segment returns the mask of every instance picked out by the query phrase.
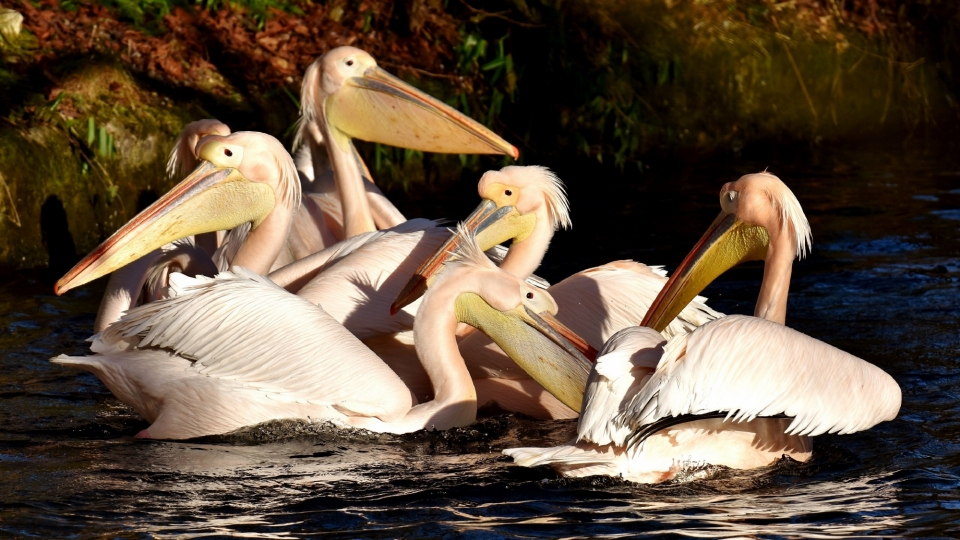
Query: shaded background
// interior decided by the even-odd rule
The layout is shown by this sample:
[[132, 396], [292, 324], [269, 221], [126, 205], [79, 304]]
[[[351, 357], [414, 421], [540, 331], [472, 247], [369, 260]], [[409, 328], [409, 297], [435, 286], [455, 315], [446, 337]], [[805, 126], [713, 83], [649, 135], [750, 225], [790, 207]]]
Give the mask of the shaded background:
[[[384, 67], [482, 121], [522, 149], [521, 163], [554, 167], [573, 192], [611, 180], [641, 183], [677, 181], [683, 167], [709, 159], [718, 164], [717, 185], [732, 178], [735, 165], [752, 158], [767, 166], [779, 160], [838, 159], [836, 149], [861, 148], [917, 152], [936, 142], [940, 148], [956, 134], [960, 12], [955, 2], [943, 0], [798, 0], [789, 2], [644, 0], [562, 1], [371, 0], [318, 2], [279, 0], [170, 0], [85, 2], [22, 0], [4, 5], [23, 15], [22, 30], [0, 38], [0, 272], [51, 265], [50, 277], [63, 271], [174, 182], [162, 175], [166, 155], [182, 125], [197, 118], [216, 117], [238, 130], [262, 130], [289, 144], [297, 115], [300, 77], [306, 66], [330, 47], [349, 44], [369, 50]], [[509, 162], [499, 158], [429, 155], [363, 143], [360, 149], [384, 190], [408, 216], [457, 218], [463, 215], [480, 172]]]

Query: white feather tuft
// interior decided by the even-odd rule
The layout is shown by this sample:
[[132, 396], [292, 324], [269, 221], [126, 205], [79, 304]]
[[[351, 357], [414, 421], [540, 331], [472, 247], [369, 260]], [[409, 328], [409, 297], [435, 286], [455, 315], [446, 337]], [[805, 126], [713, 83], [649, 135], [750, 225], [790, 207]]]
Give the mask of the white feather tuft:
[[256, 133], [260, 142], [269, 147], [269, 154], [275, 158], [277, 167], [280, 172], [277, 189], [277, 197], [280, 203], [291, 209], [299, 209], [301, 197], [301, 185], [294, 161], [291, 156], [277, 139], [269, 135], [261, 133]]
[[449, 262], [453, 263], [492, 269], [496, 269], [496, 265], [489, 259], [479, 245], [475, 235], [464, 227], [462, 223], [458, 223], [456, 233], [455, 233], [460, 239], [459, 246], [456, 252], [452, 252]]
[[307, 69], [304, 74], [303, 81], [301, 86], [300, 117], [297, 123], [296, 134], [293, 142], [292, 151], [296, 151], [304, 142], [309, 127], [312, 123], [316, 122], [319, 115], [317, 108], [317, 92], [321, 83], [321, 63], [323, 55], [314, 61]]
[[184, 148], [188, 134], [185, 128], [178, 136], [169, 155], [166, 167], [166, 173], [168, 178], [173, 179], [177, 179], [183, 176], [189, 171], [185, 170], [188, 165], [188, 160], [180, 154], [184, 152], [192, 152], [194, 149]]
[[[771, 202], [779, 212], [781, 225], [791, 227], [794, 232], [797, 249], [796, 255], [797, 259], [802, 259], [810, 252], [812, 245], [812, 232], [808, 221], [797, 198], [784, 182], [779, 181], [781, 189], [775, 194], [768, 190], [767, 194]], [[766, 172], [758, 174], [765, 174], [778, 179], [775, 175]]]
[[508, 172], [512, 169], [524, 169], [524, 178], [528, 179], [538, 189], [543, 193], [549, 216], [554, 230], [561, 228], [568, 229], [572, 227], [572, 222], [570, 216], [570, 207], [564, 184], [555, 173], [547, 167], [536, 165], [528, 166], [506, 166], [500, 172]]

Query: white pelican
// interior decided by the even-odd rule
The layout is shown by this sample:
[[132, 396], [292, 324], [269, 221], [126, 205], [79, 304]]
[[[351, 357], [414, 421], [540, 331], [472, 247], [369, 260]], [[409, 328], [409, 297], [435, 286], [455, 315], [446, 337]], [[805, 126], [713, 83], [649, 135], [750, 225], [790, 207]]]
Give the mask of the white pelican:
[[[222, 231], [197, 234], [192, 238], [185, 238], [163, 246], [133, 262], [111, 273], [94, 325], [94, 332], [98, 333], [117, 320], [123, 312], [143, 302], [153, 301], [161, 297], [168, 284], [169, 273], [178, 272], [192, 276], [199, 275], [215, 275], [220, 268], [214, 257], [220, 243], [219, 236]], [[230, 128], [218, 120], [206, 119], [190, 123], [184, 127], [174, 144], [167, 163], [167, 175], [172, 178], [185, 176], [200, 164], [200, 159], [195, 153], [200, 139], [207, 135], [230, 135]]]
[[443, 429], [471, 424], [476, 416], [476, 391], [457, 348], [455, 333], [458, 322], [470, 324], [489, 334], [526, 369], [543, 374], [551, 383], [550, 389], [575, 408], [590, 364], [551, 328], [556, 307], [549, 295], [496, 268], [473, 242], [464, 242], [463, 259], [451, 267], [423, 299], [416, 322], [417, 351], [435, 389], [432, 401], [419, 404], [403, 381], [367, 348], [319, 307], [281, 289], [267, 279], [240, 268], [211, 279], [174, 275], [171, 280], [172, 296], [131, 310], [118, 322], [93, 338], [91, 357], [56, 356], [53, 362], [93, 372], [121, 400], [134, 408], [152, 424], [137, 436], [170, 439], [181, 439], [229, 432], [244, 426], [281, 418], [328, 419], [376, 431], [400, 433], [423, 429]]
[[[293, 232], [274, 270], [331, 245], [331, 238], [339, 240], [363, 233], [396, 226], [407, 220], [370, 180], [371, 175], [351, 142], [353, 138], [427, 152], [474, 154], [506, 154], [516, 159], [519, 155], [517, 148], [467, 116], [382, 70], [368, 53], [353, 47], [345, 46], [330, 50], [309, 66], [304, 76], [301, 92], [301, 116], [295, 147], [302, 141], [309, 150], [306, 161], [312, 162], [310, 167], [303, 167], [306, 184], [304, 206], [294, 217]], [[332, 169], [332, 177], [319, 173], [327, 159]]]
[[200, 233], [231, 229], [245, 223], [253, 223], [252, 229], [231, 263], [262, 274], [267, 273], [278, 255], [289, 232], [293, 212], [300, 202], [300, 187], [292, 159], [280, 143], [268, 135], [252, 132], [237, 132], [227, 136], [207, 135], [196, 146], [196, 155], [203, 161], [190, 175], [121, 228], [79, 262], [56, 283], [55, 292], [59, 294], [110, 273], [168, 243]]
[[[649, 483], [669, 480], [688, 465], [720, 465], [740, 469], [767, 466], [783, 455], [805, 462], [813, 451], [810, 437], [829, 432], [852, 433], [896, 417], [902, 399], [899, 387], [889, 375], [871, 364], [784, 326], [792, 261], [810, 248], [810, 229], [795, 196], [776, 176], [759, 172], [724, 185], [719, 196], [723, 210], [661, 292], [643, 323], [649, 327], [633, 327], [616, 334], [605, 346], [588, 381], [576, 440], [555, 448], [518, 448], [503, 451], [522, 466], [549, 465], [566, 476], [620, 475], [631, 481]], [[679, 309], [722, 272], [741, 261], [765, 258], [765, 270], [754, 317], [732, 316], [720, 318], [665, 343], [659, 332]]]
[[[542, 260], [556, 231], [561, 227], [570, 228], [569, 205], [562, 182], [547, 168], [509, 166], [497, 171], [488, 171], [481, 179], [478, 190], [483, 201], [468, 221], [467, 228], [483, 226], [487, 235], [494, 236], [490, 230], [505, 231], [500, 236], [514, 239], [499, 267], [519, 277], [531, 276]], [[608, 338], [621, 329], [633, 325], [645, 315], [651, 303], [667, 281], [661, 267], [652, 267], [631, 261], [615, 261], [604, 265], [579, 272], [548, 289], [560, 305], [559, 317], [568, 317], [566, 324], [598, 351]], [[453, 236], [422, 263], [391, 306], [391, 311], [396, 312], [427, 289], [427, 284], [456, 249], [458, 236]], [[721, 315], [705, 305], [702, 297], [684, 306], [682, 314], [665, 328], [668, 336], [679, 335]], [[494, 221], [477, 220], [473, 217], [496, 211], [499, 217]]]

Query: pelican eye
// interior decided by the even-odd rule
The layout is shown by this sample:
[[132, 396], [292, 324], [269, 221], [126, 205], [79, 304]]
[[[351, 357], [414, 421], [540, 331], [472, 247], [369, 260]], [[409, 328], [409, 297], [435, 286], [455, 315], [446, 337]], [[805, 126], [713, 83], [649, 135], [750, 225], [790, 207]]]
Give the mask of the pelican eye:
[[526, 294], [526, 298], [531, 300], [534, 298], [534, 294], [533, 292], [529, 292], [527, 293]]
[[508, 189], [503, 193], [507, 196], [512, 196], [512, 190]]
[[346, 61], [346, 65], [348, 66], [352, 66], [354, 65], [354, 61], [353, 59], [349, 59]]
[[739, 201], [739, 192], [732, 190], [721, 192], [720, 198], [720, 202], [722, 210], [727, 213], [730, 214], [736, 213]]
[[218, 167], [238, 168], [241, 163], [244, 155], [244, 150], [243, 146], [205, 139], [202, 138], [196, 149], [196, 154], [197, 158], [210, 162]]

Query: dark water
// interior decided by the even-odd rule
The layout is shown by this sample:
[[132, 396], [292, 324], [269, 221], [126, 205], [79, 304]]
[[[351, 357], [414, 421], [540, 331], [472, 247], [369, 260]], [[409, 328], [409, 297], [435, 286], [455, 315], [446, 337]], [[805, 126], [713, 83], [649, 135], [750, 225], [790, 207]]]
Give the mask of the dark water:
[[[698, 536], [960, 536], [960, 374], [957, 369], [960, 344], [960, 160], [948, 153], [867, 151], [769, 161], [739, 160], [654, 168], [629, 182], [602, 176], [583, 178], [557, 167], [570, 184], [576, 228], [558, 236], [541, 273], [554, 281], [572, 271], [622, 257], [674, 267], [718, 211], [717, 194], [721, 183], [768, 166], [795, 190], [814, 230], [814, 255], [795, 266], [787, 324], [875, 363], [893, 375], [904, 391], [900, 418], [857, 435], [817, 437], [813, 461], [805, 465], [786, 463], [752, 472], [717, 471], [704, 481], [640, 487], [612, 479], [562, 480], [546, 469], [520, 469], [498, 454], [503, 447], [564, 442], [574, 431], [572, 422], [539, 422], [512, 416], [491, 416], [473, 427], [445, 433], [370, 438], [294, 425], [255, 429], [242, 437], [194, 442], [140, 441], [131, 437], [146, 425], [90, 375], [53, 366], [46, 359], [59, 353], [82, 354], [100, 292], [95, 285], [59, 299], [27, 273], [0, 285], [0, 531], [9, 535], [44, 537], [175, 537], [230, 536], [280, 538], [335, 535], [353, 537], [616, 537], [643, 534]], [[751, 313], [762, 270], [757, 264], [733, 271], [705, 292], [716, 308], [729, 313]], [[464, 201], [449, 204], [466, 212], [475, 201], [466, 189]]]

